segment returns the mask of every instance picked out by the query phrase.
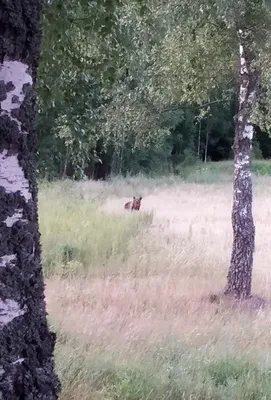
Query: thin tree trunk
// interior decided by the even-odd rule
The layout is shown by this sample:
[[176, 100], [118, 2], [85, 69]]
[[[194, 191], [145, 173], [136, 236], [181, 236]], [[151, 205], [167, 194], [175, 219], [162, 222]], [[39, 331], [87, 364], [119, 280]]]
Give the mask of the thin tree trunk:
[[67, 177], [67, 167], [69, 160], [69, 150], [67, 146], [66, 149], [66, 150], [64, 158], [64, 162], [63, 171], [61, 177], [61, 179], [66, 179]]
[[55, 335], [49, 331], [46, 316], [44, 296], [44, 284], [40, 261], [40, 245], [38, 228], [37, 195], [34, 155], [36, 151], [36, 135], [34, 130], [35, 102], [32, 86], [36, 76], [38, 49], [40, 39], [39, 18], [42, 0], [0, 0], [0, 24], [1, 30], [0, 53], [0, 344], [0, 399], [7, 400], [23, 399], [28, 400], [56, 400], [60, 384], [54, 373], [53, 353], [55, 340]]
[[207, 162], [208, 148], [209, 132], [209, 124], [207, 123], [206, 137], [205, 144], [205, 151], [204, 160], [205, 164]]
[[235, 118], [235, 135], [233, 148], [234, 154], [234, 177], [232, 218], [233, 234], [233, 245], [230, 266], [227, 279], [226, 294], [231, 294], [238, 298], [245, 298], [251, 295], [252, 270], [255, 235], [255, 230], [252, 212], [252, 190], [251, 167], [251, 154], [253, 134], [253, 126], [251, 122], [251, 115], [253, 106], [256, 100], [258, 90], [259, 82], [257, 70], [250, 65], [253, 59], [251, 50], [253, 45], [253, 38], [250, 32], [246, 31], [239, 31], [240, 43], [240, 79], [239, 102], [238, 112]]
[[200, 153], [201, 137], [201, 127], [202, 121], [200, 117], [199, 122], [198, 137], [198, 144], [197, 153], [199, 159], [200, 157]]
[[122, 136], [122, 140], [120, 152], [119, 165], [119, 172], [118, 172], [120, 176], [122, 174], [123, 160], [124, 143], [124, 132], [123, 130]]

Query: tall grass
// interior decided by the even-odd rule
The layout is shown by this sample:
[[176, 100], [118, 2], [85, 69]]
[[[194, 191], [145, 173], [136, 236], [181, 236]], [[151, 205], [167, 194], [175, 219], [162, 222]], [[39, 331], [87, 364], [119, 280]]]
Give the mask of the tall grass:
[[47, 185], [41, 188], [39, 200], [39, 211], [43, 250], [43, 265], [46, 277], [56, 273], [64, 275], [79, 272], [90, 272], [94, 269], [101, 268], [111, 262], [124, 262], [128, 255], [130, 239], [135, 236], [139, 229], [147, 226], [151, 223], [152, 215], [145, 213], [131, 213], [125, 212], [121, 214], [113, 213], [107, 213], [101, 209], [98, 199], [89, 197], [85, 199], [80, 192], [76, 192], [70, 183], [65, 182], [61, 184]]
[[[270, 254], [271, 216], [269, 201], [271, 194], [271, 177], [255, 177], [254, 211], [256, 227], [256, 247], [253, 277], [253, 293], [266, 298], [266, 303], [256, 297], [241, 304], [224, 299], [210, 303], [210, 295], [221, 291], [225, 285], [232, 241], [231, 225], [232, 183], [227, 181], [229, 172], [225, 171], [225, 166], [216, 163], [218, 181], [212, 179], [213, 172], [204, 171], [205, 178], [188, 181], [178, 177], [150, 179], [144, 177], [113, 179], [109, 183], [91, 182], [42, 184], [40, 194], [40, 216], [44, 262], [47, 279], [46, 298], [52, 328], [57, 331], [56, 368], [62, 382], [61, 400], [85, 400], [89, 399], [112, 400], [227, 400], [258, 400], [271, 399], [271, 381], [270, 332], [271, 316], [270, 303], [271, 291]], [[143, 195], [142, 208], [139, 213], [124, 213], [123, 204], [133, 195]]]
[[161, 359], [145, 359], [144, 363], [138, 364], [132, 361], [125, 364], [110, 360], [104, 355], [93, 354], [93, 350], [82, 346], [76, 347], [76, 355], [74, 349], [66, 345], [57, 345], [56, 356], [58, 361], [57, 372], [62, 382], [62, 393], [61, 398], [66, 400], [77, 399], [86, 400], [93, 399], [132, 400], [213, 400], [217, 399], [226, 400], [259, 400], [270, 399], [271, 387], [270, 375], [269, 371], [256, 364], [237, 357], [229, 357], [218, 359], [208, 357], [204, 358], [200, 355], [190, 354], [176, 347], [173, 355], [172, 349], [168, 348], [166, 357]]

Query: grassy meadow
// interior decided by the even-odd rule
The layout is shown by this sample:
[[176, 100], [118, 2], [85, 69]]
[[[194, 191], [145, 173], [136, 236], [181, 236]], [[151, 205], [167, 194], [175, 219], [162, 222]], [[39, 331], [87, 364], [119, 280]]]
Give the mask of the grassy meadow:
[[[56, 369], [62, 383], [61, 400], [271, 400], [271, 308], [267, 305], [263, 308], [260, 297], [271, 300], [271, 253], [270, 248], [271, 226], [271, 162], [254, 162], [254, 212], [256, 228], [256, 248], [253, 278], [253, 292], [260, 299], [239, 304], [223, 299], [211, 303], [210, 296], [223, 290], [230, 258], [231, 245], [232, 163], [208, 164], [185, 171], [180, 177], [147, 178], [142, 176], [131, 178], [115, 178], [108, 182], [68, 182], [40, 183], [39, 204], [40, 229], [43, 249], [43, 266], [46, 279], [46, 297], [49, 321], [58, 338], [55, 351]], [[122, 206], [134, 195], [142, 195], [142, 208], [139, 213], [128, 213]]]

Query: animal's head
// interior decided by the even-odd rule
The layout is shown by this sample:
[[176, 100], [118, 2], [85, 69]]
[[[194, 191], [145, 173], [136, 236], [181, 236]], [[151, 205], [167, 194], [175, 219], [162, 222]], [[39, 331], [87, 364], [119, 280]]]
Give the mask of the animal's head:
[[134, 196], [133, 199], [133, 209], [138, 210], [140, 209], [142, 197], [138, 197], [138, 198]]

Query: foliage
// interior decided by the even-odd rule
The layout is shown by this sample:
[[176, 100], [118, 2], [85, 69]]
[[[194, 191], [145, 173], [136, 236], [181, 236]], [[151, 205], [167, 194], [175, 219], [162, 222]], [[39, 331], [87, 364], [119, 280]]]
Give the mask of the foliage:
[[172, 0], [168, 2], [129, 0], [87, 2], [83, 0], [70, 0], [64, 4], [58, 0], [45, 7], [42, 20], [43, 38], [39, 70], [38, 88], [38, 107], [39, 173], [50, 178], [68, 176], [78, 178], [96, 176], [94, 172], [100, 165], [105, 164], [104, 176], [109, 173], [158, 173], [163, 169], [170, 171], [186, 158], [185, 154], [194, 154], [203, 160], [207, 143], [207, 158], [215, 161], [231, 157], [231, 145], [233, 134], [233, 117], [236, 109], [235, 101], [238, 46], [237, 29], [245, 18], [255, 33], [256, 57], [254, 61], [261, 65], [262, 96], [254, 112], [254, 121], [265, 131], [270, 131], [270, 52], [269, 45], [270, 8], [268, 2], [247, 0], [229, 1], [219, 0], [202, 3], [198, 0], [188, 1]]
[[[76, 8], [73, 0], [63, 6], [57, 1], [45, 11], [43, 21], [44, 40], [42, 46], [38, 88], [40, 117], [38, 127], [41, 159], [47, 158], [46, 153], [48, 148], [47, 143], [51, 140], [53, 151], [54, 164], [58, 164], [58, 168], [65, 176], [68, 164], [77, 170], [77, 174], [81, 175], [87, 165], [92, 161], [99, 161], [100, 154], [97, 154], [97, 143], [108, 149], [113, 147], [118, 152], [126, 145], [133, 149], [149, 147], [161, 139], [169, 131], [161, 125], [159, 114], [153, 107], [144, 88], [146, 79], [144, 75], [151, 47], [144, 36], [148, 35], [139, 16], [140, 7], [136, 4], [123, 4], [115, 7], [113, 16], [114, 24], [106, 24], [102, 30], [103, 21], [107, 19], [103, 12], [96, 14], [96, 8], [89, 7], [86, 14], [84, 6]], [[102, 7], [105, 13], [106, 7]]]

